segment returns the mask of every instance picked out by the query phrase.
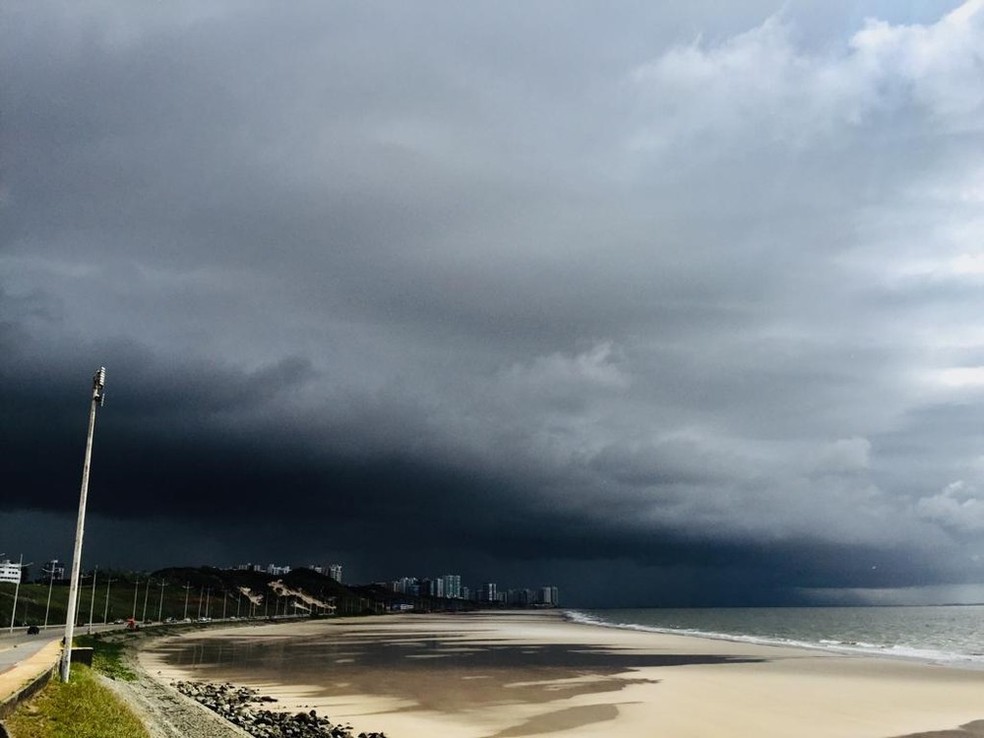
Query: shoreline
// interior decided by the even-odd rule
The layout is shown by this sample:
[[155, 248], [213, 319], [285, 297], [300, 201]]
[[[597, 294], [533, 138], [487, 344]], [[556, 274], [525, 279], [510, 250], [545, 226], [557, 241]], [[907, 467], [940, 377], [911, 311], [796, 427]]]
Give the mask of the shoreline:
[[[337, 723], [349, 723], [359, 732], [384, 732], [392, 738], [416, 738], [442, 730], [463, 738], [504, 738], [527, 735], [587, 736], [618, 731], [623, 735], [715, 736], [884, 738], [955, 729], [984, 719], [980, 697], [984, 683], [982, 672], [892, 659], [616, 628], [573, 622], [556, 612], [521, 611], [436, 615], [400, 615], [227, 628], [175, 636], [147, 645], [138, 655], [145, 670], [160, 681], [228, 681], [276, 698], [280, 707], [296, 711], [314, 709]], [[232, 663], [209, 665], [210, 650], [220, 649]]]
[[973, 671], [984, 671], [984, 656], [934, 650], [916, 647], [894, 648], [874, 645], [866, 646], [855, 643], [836, 641], [811, 641], [713, 631], [691, 630], [626, 623], [608, 622], [595, 617], [591, 612], [604, 612], [604, 609], [565, 609], [561, 611], [570, 622], [598, 627], [667, 635], [676, 635], [708, 640], [748, 644], [766, 647], [792, 648], [840, 655], [924, 664]]

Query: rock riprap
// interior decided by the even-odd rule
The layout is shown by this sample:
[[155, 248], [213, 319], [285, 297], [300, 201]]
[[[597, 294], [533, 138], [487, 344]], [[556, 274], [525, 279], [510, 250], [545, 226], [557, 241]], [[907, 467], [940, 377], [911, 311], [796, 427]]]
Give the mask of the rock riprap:
[[262, 695], [256, 690], [227, 683], [219, 684], [200, 682], [179, 681], [171, 684], [177, 691], [193, 699], [256, 738], [386, 738], [384, 733], [361, 733], [356, 737], [349, 725], [333, 724], [328, 718], [319, 716], [315, 710], [293, 713], [268, 709], [261, 705], [277, 702], [274, 698]]

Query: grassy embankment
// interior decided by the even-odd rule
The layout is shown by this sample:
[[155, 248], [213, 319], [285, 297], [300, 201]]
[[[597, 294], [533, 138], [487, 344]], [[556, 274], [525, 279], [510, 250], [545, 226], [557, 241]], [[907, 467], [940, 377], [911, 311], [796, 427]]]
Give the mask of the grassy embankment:
[[[78, 601], [78, 623], [87, 623], [91, 612], [93, 622], [97, 624], [135, 617], [139, 620], [155, 620], [167, 618], [199, 617], [207, 610], [212, 617], [219, 617], [223, 611], [230, 615], [235, 615], [238, 607], [244, 615], [246, 604], [238, 600], [238, 593], [231, 588], [224, 592], [220, 584], [210, 591], [211, 583], [201, 586], [189, 585], [186, 609], [185, 583], [162, 577], [153, 578], [147, 587], [147, 575], [138, 576], [128, 572], [107, 574], [100, 572], [93, 592], [91, 575], [81, 582]], [[17, 598], [16, 627], [32, 624], [40, 626], [45, 622], [46, 614], [49, 625], [64, 625], [69, 591], [67, 581], [54, 581], [51, 587], [46, 583], [25, 583], [20, 586]], [[0, 627], [9, 626], [15, 588], [14, 584], [0, 583]]]
[[149, 734], [139, 720], [121, 700], [98, 680], [95, 671], [101, 672], [119, 679], [131, 679], [135, 677], [122, 660], [123, 645], [103, 642], [99, 639], [89, 638], [76, 645], [90, 645], [95, 647], [93, 669], [77, 664], [72, 666], [70, 682], [66, 684], [55, 678], [29, 702], [21, 704], [6, 721], [7, 728], [15, 738], [149, 738]]

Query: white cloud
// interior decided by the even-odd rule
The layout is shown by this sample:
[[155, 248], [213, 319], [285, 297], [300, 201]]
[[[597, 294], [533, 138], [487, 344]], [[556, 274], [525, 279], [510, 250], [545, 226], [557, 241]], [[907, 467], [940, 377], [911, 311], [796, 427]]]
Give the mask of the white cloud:
[[980, 387], [984, 386], [984, 367], [980, 366], [974, 366], [970, 367], [953, 367], [944, 369], [934, 373], [933, 378], [935, 382], [945, 387], [954, 389]]
[[979, 131], [984, 127], [984, 76], [980, 72], [984, 51], [984, 4], [971, 0], [933, 25], [903, 26], [870, 19], [838, 53], [824, 54], [803, 52], [794, 45], [792, 29], [778, 16], [717, 46], [706, 47], [699, 42], [672, 50], [633, 71], [631, 82], [645, 102], [649, 120], [634, 142], [640, 147], [658, 149], [708, 134], [725, 137], [755, 135], [745, 143], [761, 140], [797, 145], [847, 129], [872, 124], [881, 116], [927, 115], [940, 132]]
[[510, 387], [527, 391], [555, 393], [592, 387], [614, 390], [626, 389], [629, 385], [629, 378], [617, 364], [617, 353], [611, 342], [602, 342], [585, 351], [575, 355], [556, 353], [538, 357], [529, 363], [512, 365], [502, 376], [503, 382]]
[[969, 532], [984, 531], [984, 492], [960, 479], [948, 485], [939, 494], [919, 499], [915, 507], [917, 514], [921, 517], [958, 531]]
[[856, 437], [852, 438], [839, 439], [823, 447], [817, 455], [816, 470], [821, 473], [838, 473], [862, 471], [868, 468], [870, 464], [871, 442], [865, 438]]

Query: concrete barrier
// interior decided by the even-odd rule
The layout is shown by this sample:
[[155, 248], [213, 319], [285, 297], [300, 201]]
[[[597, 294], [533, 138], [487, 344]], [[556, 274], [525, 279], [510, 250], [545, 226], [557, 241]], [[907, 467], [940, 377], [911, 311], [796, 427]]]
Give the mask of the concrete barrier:
[[92, 668], [94, 649], [91, 647], [73, 647], [72, 649], [71, 664], [81, 664]]

